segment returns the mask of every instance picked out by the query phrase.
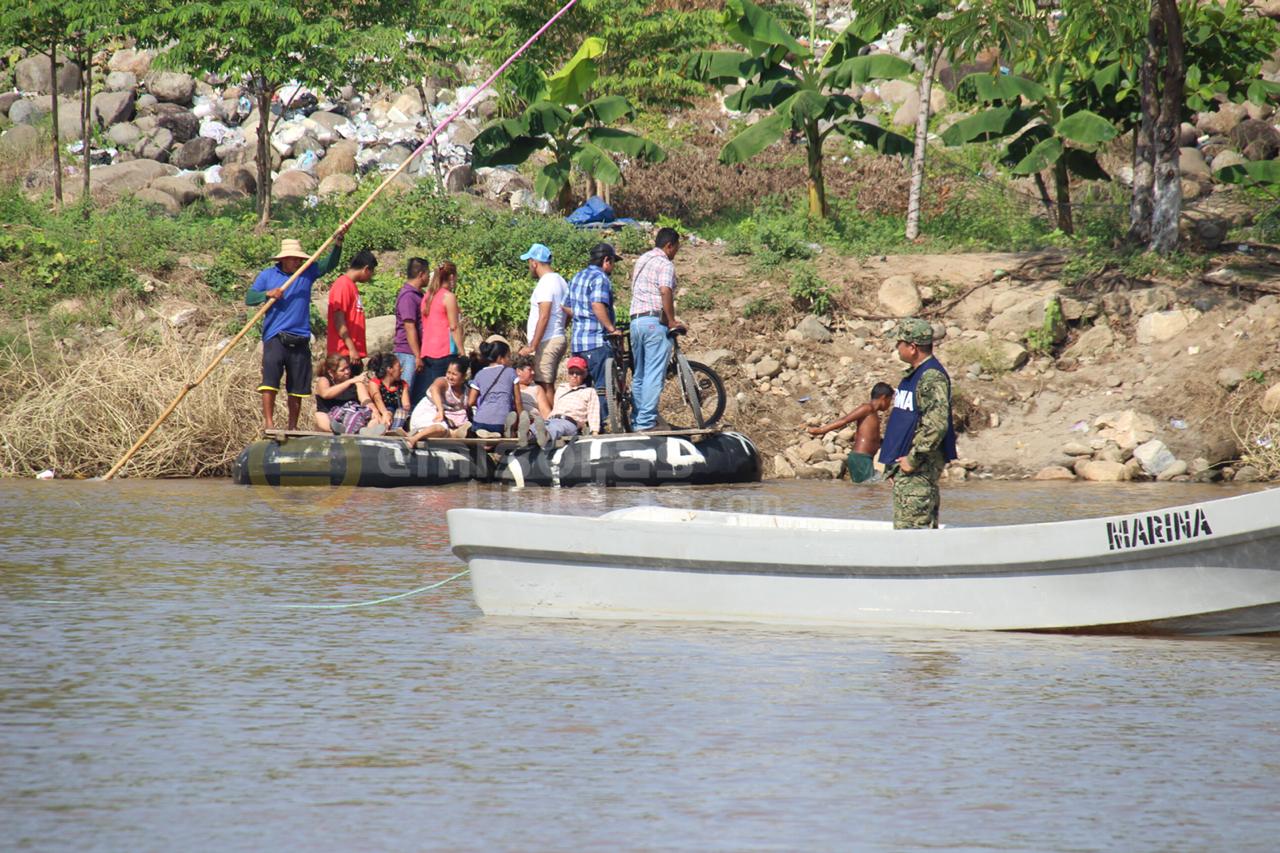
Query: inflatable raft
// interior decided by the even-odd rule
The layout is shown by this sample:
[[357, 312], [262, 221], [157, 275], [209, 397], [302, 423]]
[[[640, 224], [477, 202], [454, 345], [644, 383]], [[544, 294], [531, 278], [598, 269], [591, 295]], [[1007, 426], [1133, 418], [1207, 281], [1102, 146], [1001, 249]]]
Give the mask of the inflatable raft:
[[242, 451], [233, 466], [232, 479], [241, 485], [398, 487], [403, 486], [437, 486], [466, 481], [497, 482], [520, 486], [723, 484], [759, 481], [762, 468], [758, 451], [748, 438], [736, 432], [687, 431], [659, 434], [627, 434], [578, 437], [546, 450], [534, 446], [520, 447], [512, 440], [427, 440], [410, 450], [401, 438], [336, 436], [314, 433], [284, 433], [255, 442]]

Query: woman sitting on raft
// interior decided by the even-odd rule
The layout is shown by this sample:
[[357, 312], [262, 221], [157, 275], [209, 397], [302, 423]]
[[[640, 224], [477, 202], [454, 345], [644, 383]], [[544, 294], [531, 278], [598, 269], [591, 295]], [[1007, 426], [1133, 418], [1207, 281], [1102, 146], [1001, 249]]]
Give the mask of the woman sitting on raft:
[[408, 418], [410, 408], [408, 383], [401, 378], [401, 364], [393, 353], [381, 352], [371, 357], [368, 364], [369, 381], [369, 394], [374, 408], [374, 420], [386, 427], [387, 432], [402, 430]]
[[496, 438], [508, 433], [522, 410], [522, 402], [516, 390], [516, 376], [511, 364], [511, 351], [509, 343], [502, 336], [492, 335], [479, 348], [480, 360], [489, 365], [476, 372], [469, 386], [468, 407], [472, 412], [473, 428], [477, 436], [485, 438]]
[[465, 380], [468, 364], [467, 359], [456, 357], [449, 361], [445, 374], [430, 384], [426, 394], [413, 410], [409, 423], [408, 447], [412, 448], [423, 438], [448, 436], [454, 438], [465, 438], [471, 427], [466, 406], [468, 391]]
[[314, 417], [317, 430], [337, 434], [352, 434], [358, 432], [367, 425], [372, 417], [369, 395], [362, 375], [352, 375], [350, 358], [343, 355], [334, 354], [328, 356], [317, 368], [317, 378], [313, 384], [316, 409]]
[[522, 411], [531, 415], [541, 414], [544, 418], [550, 415], [551, 403], [547, 398], [544, 390], [534, 382], [535, 366], [533, 356], [517, 356], [512, 363], [516, 376], [517, 391], [521, 397]]

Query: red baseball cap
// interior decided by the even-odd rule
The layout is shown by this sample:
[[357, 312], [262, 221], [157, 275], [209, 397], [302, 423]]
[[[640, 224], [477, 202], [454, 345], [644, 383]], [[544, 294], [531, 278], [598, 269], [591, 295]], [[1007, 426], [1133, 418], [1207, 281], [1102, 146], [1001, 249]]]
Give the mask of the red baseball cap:
[[571, 356], [566, 363], [566, 370], [580, 369], [584, 372], [588, 372], [588, 364], [585, 358], [578, 356]]

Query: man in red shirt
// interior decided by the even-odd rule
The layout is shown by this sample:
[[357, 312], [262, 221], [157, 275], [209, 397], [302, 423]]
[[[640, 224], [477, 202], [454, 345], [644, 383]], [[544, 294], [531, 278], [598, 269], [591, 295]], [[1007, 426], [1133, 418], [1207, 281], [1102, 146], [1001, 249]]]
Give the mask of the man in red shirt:
[[337, 278], [331, 287], [328, 296], [326, 353], [344, 355], [358, 365], [367, 355], [365, 314], [357, 285], [371, 281], [377, 265], [377, 258], [368, 250], [361, 250], [351, 261], [347, 272]]

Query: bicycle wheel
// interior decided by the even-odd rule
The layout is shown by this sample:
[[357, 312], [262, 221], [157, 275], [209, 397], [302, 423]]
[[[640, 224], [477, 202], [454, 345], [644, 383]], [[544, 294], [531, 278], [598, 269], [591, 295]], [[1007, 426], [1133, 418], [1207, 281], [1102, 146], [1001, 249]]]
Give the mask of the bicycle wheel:
[[694, 420], [700, 420], [702, 428], [709, 428], [718, 423], [724, 414], [727, 402], [726, 393], [722, 379], [711, 367], [696, 361], [684, 360], [688, 369], [687, 378], [695, 390], [685, 392], [691, 400], [696, 399], [698, 412]]
[[700, 402], [696, 394], [698, 387], [697, 381], [692, 372], [688, 361], [678, 353], [672, 357], [668, 365], [658, 403], [658, 426], [664, 429], [681, 430], [701, 428], [701, 409]]
[[608, 409], [608, 422], [609, 432], [615, 434], [627, 432], [629, 428], [629, 397], [625, 388], [625, 371], [617, 365], [615, 358], [609, 356], [604, 365], [605, 392]]

